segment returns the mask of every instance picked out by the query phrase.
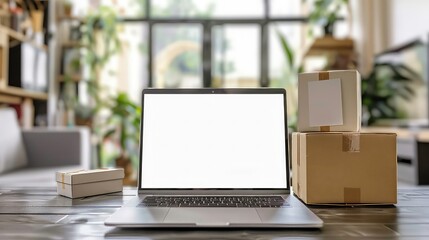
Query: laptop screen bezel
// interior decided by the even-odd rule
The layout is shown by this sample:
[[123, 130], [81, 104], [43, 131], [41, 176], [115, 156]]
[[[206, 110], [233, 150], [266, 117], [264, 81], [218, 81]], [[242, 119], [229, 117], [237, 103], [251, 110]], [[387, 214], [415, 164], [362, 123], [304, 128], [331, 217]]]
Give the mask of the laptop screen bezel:
[[[288, 138], [287, 109], [286, 94], [285, 89], [281, 88], [229, 88], [227, 89], [223, 88], [183, 89], [161, 89], [149, 88], [142, 91], [141, 107], [140, 140], [138, 180], [138, 190], [139, 194], [285, 194], [290, 192], [290, 180]], [[285, 145], [286, 177], [286, 188], [238, 188], [211, 188], [207, 189], [183, 188], [178, 189], [176, 188], [142, 188], [141, 182], [142, 166], [143, 134], [144, 128], [143, 124], [144, 110], [144, 102], [146, 94], [282, 94], [284, 102]]]

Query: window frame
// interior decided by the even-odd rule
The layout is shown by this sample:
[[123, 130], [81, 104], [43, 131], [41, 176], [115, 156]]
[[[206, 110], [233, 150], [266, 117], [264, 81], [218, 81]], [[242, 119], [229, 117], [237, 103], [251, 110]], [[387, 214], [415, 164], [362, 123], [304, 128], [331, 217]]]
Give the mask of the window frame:
[[[258, 25], [260, 29], [260, 53], [259, 51], [260, 63], [259, 69], [260, 74], [259, 83], [260, 87], [268, 87], [270, 82], [269, 75], [269, 68], [270, 64], [269, 59], [269, 26], [273, 23], [289, 23], [291, 22], [308, 23], [308, 17], [300, 16], [296, 16], [274, 17], [270, 16], [270, 0], [262, 0], [264, 9], [262, 18], [210, 18], [176, 17], [168, 18], [152, 17], [151, 12], [152, 0], [146, 0], [145, 11], [145, 17], [127, 17], [118, 19], [121, 22], [141, 22], [147, 24], [148, 38], [147, 50], [148, 58], [147, 70], [148, 74], [148, 87], [154, 87], [153, 66], [153, 28], [154, 24], [191, 24], [201, 24], [203, 31], [202, 53], [203, 79], [203, 87], [211, 87], [212, 81], [212, 30], [214, 26], [218, 26], [230, 24], [251, 24]], [[336, 20], [342, 20], [345, 18], [339, 18]]]

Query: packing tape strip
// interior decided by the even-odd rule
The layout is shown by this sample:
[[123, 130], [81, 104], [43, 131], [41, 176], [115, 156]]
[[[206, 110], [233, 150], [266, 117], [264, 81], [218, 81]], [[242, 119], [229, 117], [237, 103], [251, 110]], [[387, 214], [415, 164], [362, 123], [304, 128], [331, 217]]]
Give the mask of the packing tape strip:
[[79, 169], [79, 170], [69, 172], [65, 172], [61, 173], [62, 185], [62, 189], [65, 189], [65, 176], [66, 174], [71, 175], [71, 174], [79, 172], [84, 171], [83, 169]]
[[358, 133], [343, 133], [342, 136], [342, 151], [345, 152], [360, 152], [360, 134]]
[[[323, 71], [319, 72], [319, 81], [326, 80], [330, 79], [329, 78], [329, 72], [327, 71]], [[330, 126], [320, 126], [320, 131], [323, 132], [329, 132], [331, 131]]]
[[300, 145], [300, 134], [297, 134], [297, 165], [300, 166], [300, 156], [301, 158], [300, 153], [300, 148], [301, 150]]
[[319, 72], [319, 81], [322, 80], [328, 80], [329, 78], [329, 72], [327, 71], [323, 71]]
[[330, 126], [320, 126], [320, 131], [323, 132], [330, 132]]
[[296, 137], [297, 143], [297, 150], [296, 148], [297, 154], [297, 165], [299, 166], [293, 166], [297, 168], [295, 172], [297, 173], [296, 180], [297, 178], [297, 187], [298, 195], [301, 196], [300, 187], [300, 176], [299, 172], [300, 168], [299, 169], [300, 164], [300, 160], [301, 156], [300, 153], [301, 149], [300, 144], [300, 134], [297, 134], [297, 139]]
[[361, 189], [359, 188], [353, 188], [345, 187], [344, 190], [344, 203], [361, 203]]

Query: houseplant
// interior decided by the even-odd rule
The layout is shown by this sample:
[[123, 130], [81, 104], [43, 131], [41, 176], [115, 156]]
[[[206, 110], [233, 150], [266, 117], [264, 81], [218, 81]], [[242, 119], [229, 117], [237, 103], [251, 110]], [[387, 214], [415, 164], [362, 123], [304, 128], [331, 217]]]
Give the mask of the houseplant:
[[106, 98], [108, 98], [105, 89], [100, 82], [100, 78], [101, 72], [111, 58], [120, 51], [121, 44], [118, 36], [117, 15], [114, 9], [106, 6], [102, 6], [95, 11], [89, 14], [83, 19], [81, 29], [81, 38], [80, 42], [83, 47], [82, 56], [82, 65], [84, 65], [88, 73], [84, 81], [87, 86], [89, 101], [86, 105], [77, 105], [75, 111], [85, 124], [91, 127], [91, 131], [96, 141], [93, 147], [96, 154], [96, 159], [98, 166], [101, 166], [101, 158], [100, 160], [102, 146], [100, 145], [103, 137], [103, 125], [105, 117], [101, 117], [100, 112], [104, 109], [109, 109]]
[[105, 6], [102, 6], [94, 13], [89, 14], [83, 21], [81, 43], [84, 47], [83, 58], [84, 64], [89, 68], [89, 77], [87, 81], [89, 94], [92, 99], [92, 105], [96, 113], [102, 108], [103, 108], [102, 87], [99, 80], [100, 76], [100, 72], [110, 59], [113, 56], [119, 52], [121, 44], [118, 36], [117, 25], [117, 15], [113, 9]]
[[64, 1], [63, 2], [63, 15], [66, 17], [71, 17], [72, 13], [73, 4], [72, 3], [70, 0], [66, 0]]
[[362, 78], [362, 91], [363, 121], [365, 125], [371, 125], [380, 119], [388, 119], [401, 118], [406, 117], [394, 103], [394, 98], [398, 97], [405, 100], [409, 100], [416, 93], [412, 85], [415, 84], [423, 84], [421, 77], [413, 70], [403, 64], [388, 62], [374, 64], [373, 69], [367, 76]]
[[132, 159], [134, 157], [134, 161], [137, 161], [138, 152], [137, 148], [139, 140], [139, 131], [141, 116], [141, 108], [130, 100], [126, 93], [119, 93], [117, 96], [109, 98], [108, 103], [111, 113], [106, 122], [105, 132], [103, 138], [105, 140], [114, 141], [119, 148], [119, 153], [115, 160], [115, 165], [118, 167], [124, 168], [125, 173], [124, 184], [129, 185], [135, 185], [136, 181], [132, 177], [133, 170]]
[[313, 4], [313, 8], [309, 15], [308, 20], [310, 27], [309, 32], [312, 36], [314, 26], [322, 26], [324, 31], [325, 36], [334, 36], [334, 25], [338, 18], [338, 13], [342, 8], [348, 4], [349, 0], [315, 0]]

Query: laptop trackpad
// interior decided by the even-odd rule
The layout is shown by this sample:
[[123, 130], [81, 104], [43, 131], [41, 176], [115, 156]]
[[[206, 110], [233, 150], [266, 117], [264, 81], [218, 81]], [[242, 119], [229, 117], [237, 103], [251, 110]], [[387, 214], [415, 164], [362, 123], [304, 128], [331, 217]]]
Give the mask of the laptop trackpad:
[[166, 223], [188, 223], [195, 224], [199, 226], [225, 226], [236, 223], [240, 224], [249, 223], [261, 223], [261, 219], [254, 208], [171, 208], [163, 222]]

